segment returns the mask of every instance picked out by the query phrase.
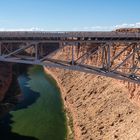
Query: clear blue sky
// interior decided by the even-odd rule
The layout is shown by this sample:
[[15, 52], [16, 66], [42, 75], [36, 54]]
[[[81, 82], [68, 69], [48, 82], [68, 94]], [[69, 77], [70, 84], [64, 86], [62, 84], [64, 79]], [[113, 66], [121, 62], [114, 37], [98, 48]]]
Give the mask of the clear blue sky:
[[28, 29], [35, 27], [42, 29], [49, 30], [80, 30], [85, 29], [90, 30], [91, 27], [101, 26], [102, 27], [108, 27], [116, 25], [120, 25], [124, 23], [130, 24], [133, 23], [140, 23], [140, 0], [0, 0], [0, 29], [4, 28], [5, 29], [19, 29], [23, 28]]

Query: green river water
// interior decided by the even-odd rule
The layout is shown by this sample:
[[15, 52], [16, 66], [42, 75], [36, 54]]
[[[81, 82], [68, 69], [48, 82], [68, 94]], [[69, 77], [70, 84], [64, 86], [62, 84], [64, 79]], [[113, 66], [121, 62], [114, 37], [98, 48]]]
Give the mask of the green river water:
[[13, 123], [10, 123], [10, 129], [9, 140], [14, 138], [14, 140], [65, 140], [67, 132], [66, 118], [65, 113], [63, 108], [63, 104], [60, 94], [61, 96], [60, 91], [55, 81], [49, 75], [45, 74], [43, 68], [38, 66], [34, 66], [29, 68], [27, 73], [21, 74], [18, 78], [21, 90], [24, 96], [24, 100], [19, 103], [15, 109], [15, 110], [10, 112], [10, 121]]

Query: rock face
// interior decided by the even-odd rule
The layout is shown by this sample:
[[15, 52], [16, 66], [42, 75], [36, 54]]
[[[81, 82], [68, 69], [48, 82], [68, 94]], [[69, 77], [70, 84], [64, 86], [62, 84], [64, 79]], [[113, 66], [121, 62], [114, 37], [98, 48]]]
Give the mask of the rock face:
[[[12, 103], [11, 105], [10, 102], [11, 99], [10, 99], [13, 95], [10, 93], [8, 92], [11, 85], [13, 79], [12, 78], [13, 73], [12, 70], [12, 64], [8, 63], [2, 63], [1, 61], [0, 66], [0, 119], [8, 112], [10, 111], [11, 107], [13, 107]], [[8, 94], [11, 94], [9, 98], [9, 95]]]
[[[139, 87], [140, 86], [126, 82], [121, 82], [111, 78], [103, 77], [96, 75], [87, 74], [78, 72], [67, 71], [56, 69], [48, 69], [55, 78], [57, 80], [62, 91], [62, 95], [66, 109], [70, 111], [73, 119], [74, 135], [75, 140], [132, 140], [136, 140], [140, 139], [140, 132], [139, 134], [140, 126], [140, 108], [136, 105], [140, 105], [139, 100], [139, 96], [140, 92]], [[121, 29], [116, 31], [125, 32], [127, 31], [132, 32], [139, 32], [140, 29]], [[56, 58], [62, 57], [61, 54], [56, 54]], [[135, 102], [136, 104], [131, 103]], [[48, 70], [47, 68], [44, 69]]]
[[2, 63], [1, 61], [0, 66], [0, 100], [1, 102], [4, 98], [6, 93], [7, 92], [10, 85], [12, 81], [12, 64], [8, 63]]
[[128, 89], [124, 87], [125, 86], [116, 80], [104, 77], [87, 74], [83, 73], [67, 71], [50, 69], [51, 72], [56, 78], [60, 84], [62, 89], [62, 94], [66, 108], [71, 112], [73, 119], [74, 132], [75, 136], [75, 140], [109, 140], [120, 139], [125, 140], [130, 139], [137, 140], [140, 136], [139, 130], [140, 128], [140, 108], [131, 103], [128, 97]]

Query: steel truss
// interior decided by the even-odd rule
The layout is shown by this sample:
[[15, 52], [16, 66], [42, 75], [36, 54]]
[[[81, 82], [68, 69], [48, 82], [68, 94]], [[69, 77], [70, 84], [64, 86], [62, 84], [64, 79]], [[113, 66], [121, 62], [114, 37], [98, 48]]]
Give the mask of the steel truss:
[[[98, 41], [94, 40], [93, 42], [86, 40], [82, 41], [74, 40], [67, 41], [69, 40], [60, 40], [56, 41], [52, 40], [47, 41], [31, 40], [17, 40], [19, 41], [13, 40], [0, 40], [0, 61], [17, 63], [32, 64], [65, 69], [90, 73], [101, 75], [127, 81], [132, 82], [139, 84], [140, 82], [140, 41], [132, 41], [128, 40], [128, 41], [123, 40], [119, 41], [120, 40], [114, 41], [115, 40], [103, 41]], [[47, 48], [46, 44], [50, 43], [56, 43], [58, 47], [51, 52], [47, 53]]]

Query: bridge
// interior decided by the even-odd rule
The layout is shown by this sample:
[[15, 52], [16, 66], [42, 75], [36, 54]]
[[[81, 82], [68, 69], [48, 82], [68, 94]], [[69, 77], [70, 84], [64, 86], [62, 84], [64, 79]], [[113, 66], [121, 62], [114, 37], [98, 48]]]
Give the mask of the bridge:
[[111, 31], [113, 32], [0, 32], [0, 61], [5, 62], [20, 63], [47, 66], [49, 67], [60, 68], [71, 70], [78, 71], [100, 75], [110, 77], [121, 80], [123, 80], [140, 84], [140, 69], [139, 65], [140, 59], [140, 33], [126, 33]]

